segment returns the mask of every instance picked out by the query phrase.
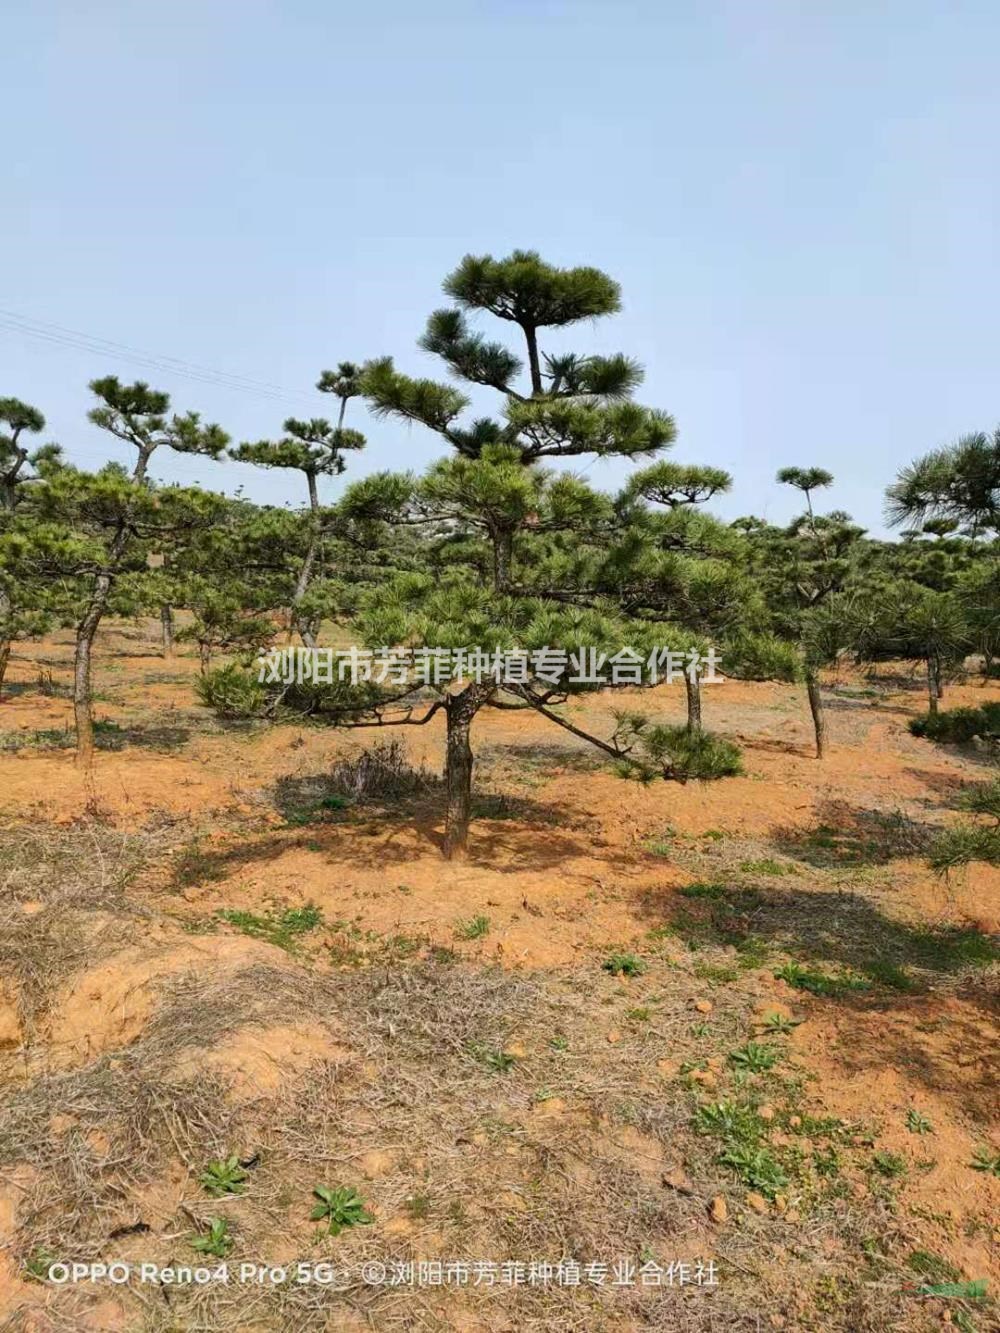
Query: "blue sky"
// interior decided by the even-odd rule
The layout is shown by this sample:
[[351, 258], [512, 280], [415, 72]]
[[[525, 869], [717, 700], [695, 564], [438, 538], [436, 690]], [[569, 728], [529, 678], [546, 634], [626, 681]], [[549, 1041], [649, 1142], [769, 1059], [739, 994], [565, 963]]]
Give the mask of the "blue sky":
[[[779, 465], [826, 465], [838, 479], [827, 500], [879, 531], [883, 487], [913, 455], [1000, 419], [995, 321], [998, 301], [997, 163], [999, 10], [995, 4], [913, 0], [664, 3], [659, 0], [386, 0], [376, 7], [317, 0], [172, 0], [171, 5], [43, 0], [5, 13], [0, 82], [7, 153], [0, 235], [0, 311], [283, 388], [279, 399], [252, 385], [237, 389], [25, 333], [0, 314], [0, 391], [38, 404], [73, 460], [88, 467], [125, 451], [85, 422], [88, 378], [105, 373], [147, 378], [242, 439], [275, 435], [285, 414], [329, 414], [332, 404], [311, 389], [320, 370], [340, 359], [393, 353], [402, 369], [438, 373], [414, 344], [446, 274], [463, 254], [537, 248], [555, 263], [596, 263], [622, 282], [624, 313], [573, 335], [580, 350], [626, 350], [648, 366], [642, 400], [675, 413], [680, 434], [672, 456], [731, 469], [736, 485], [718, 512], [788, 518], [795, 498], [772, 480]], [[344, 479], [384, 467], [419, 467], [444, 451], [434, 435], [353, 417], [371, 441]], [[240, 466], [166, 460], [158, 474], [279, 501], [301, 498], [295, 479]], [[589, 469], [594, 483], [615, 487], [628, 465], [609, 461]]]

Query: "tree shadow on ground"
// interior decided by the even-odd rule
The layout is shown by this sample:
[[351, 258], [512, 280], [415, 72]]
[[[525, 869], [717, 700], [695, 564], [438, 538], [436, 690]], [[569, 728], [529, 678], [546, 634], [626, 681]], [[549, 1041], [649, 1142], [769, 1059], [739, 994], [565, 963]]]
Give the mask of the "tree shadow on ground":
[[[190, 729], [174, 725], [144, 726], [122, 726], [113, 722], [97, 720], [94, 724], [94, 743], [97, 750], [107, 752], [118, 752], [135, 747], [158, 752], [172, 752], [180, 749], [190, 740]], [[54, 751], [70, 750], [76, 747], [76, 734], [70, 727], [6, 733], [0, 733], [0, 751], [15, 752], [25, 750]]]
[[790, 858], [817, 868], [885, 865], [894, 859], [918, 856], [925, 854], [933, 839], [941, 831], [940, 826], [915, 820], [900, 810], [886, 811], [857, 806], [840, 799], [828, 799], [817, 803], [816, 822], [808, 827], [794, 826], [777, 828], [771, 831], [770, 840], [775, 849]]
[[[923, 1020], [930, 1021], [946, 1002], [939, 992], [958, 994], [982, 1014], [982, 1023], [968, 1022], [965, 1034], [948, 1029], [945, 1036], [957, 1052], [970, 1039], [972, 1056], [961, 1061], [965, 1081], [975, 1080], [979, 1095], [995, 1097], [995, 1049], [997, 1037], [990, 1020], [1000, 1017], [1000, 996], [995, 983], [1000, 956], [1000, 939], [971, 927], [915, 925], [891, 918], [858, 891], [734, 887], [721, 880], [659, 890], [642, 896], [639, 906], [658, 932], [676, 935], [696, 951], [713, 945], [734, 948], [745, 966], [765, 966], [770, 955], [785, 954], [792, 960], [774, 972], [804, 996], [851, 1010], [860, 1032], [865, 1029], [865, 1015], [877, 1015], [867, 1025], [881, 1033], [886, 1015], [899, 1020], [896, 1036], [900, 1059], [913, 1064], [931, 1086], [946, 1076], [929, 1056], [923, 1065], [907, 1057], [907, 1040], [916, 1041], [912, 1029]], [[876, 1065], [881, 1057], [878, 1051], [868, 1051]], [[971, 1069], [981, 1057], [981, 1074]]]
[[535, 770], [551, 771], [557, 768], [574, 772], [596, 772], [606, 767], [609, 758], [600, 755], [582, 739], [574, 742], [514, 745], [485, 745], [478, 751], [477, 760], [485, 766], [502, 765], [525, 767]]
[[903, 770], [906, 775], [919, 781], [940, 799], [936, 800], [929, 798], [919, 798], [923, 804], [929, 808], [957, 811], [956, 803], [961, 792], [971, 786], [975, 786], [980, 779], [979, 774], [969, 777], [957, 773], [951, 774], [933, 770], [927, 770], [910, 767]]

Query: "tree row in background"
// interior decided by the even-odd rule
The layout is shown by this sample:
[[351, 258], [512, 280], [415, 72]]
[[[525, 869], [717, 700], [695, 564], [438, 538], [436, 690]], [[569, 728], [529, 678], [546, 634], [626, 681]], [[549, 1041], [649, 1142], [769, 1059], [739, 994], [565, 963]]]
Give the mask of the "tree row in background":
[[[93, 382], [90, 421], [130, 447], [133, 462], [87, 473], [68, 464], [57, 446], [38, 442], [46, 426], [41, 411], [12, 397], [0, 401], [0, 688], [13, 643], [64, 625], [74, 627], [74, 706], [79, 759], [89, 764], [95, 747], [91, 676], [97, 633], [105, 616], [158, 615], [167, 655], [177, 638], [197, 644], [203, 699], [226, 716], [299, 717], [351, 727], [423, 726], [443, 713], [446, 731], [445, 854], [462, 854], [470, 819], [474, 721], [484, 709], [527, 709], [599, 749], [624, 775], [678, 779], [720, 777], [739, 770], [738, 751], [708, 729], [699, 670], [686, 674], [687, 723], [677, 727], [655, 722], [656, 694], [631, 695], [602, 733], [585, 729], [569, 697], [589, 688], [563, 676], [508, 684], [469, 680], [435, 688], [414, 679], [389, 687], [260, 683], [252, 658], [264, 646], [296, 642], [313, 649], [336, 627], [340, 643], [456, 649], [593, 648], [610, 655], [627, 646], [645, 660], [655, 648], [718, 650], [726, 676], [802, 684], [822, 758], [826, 740], [821, 672], [847, 654], [873, 672], [899, 658], [922, 664], [931, 715], [972, 652], [989, 676], [1000, 653], [1000, 434], [971, 436], [916, 461], [888, 489], [888, 518], [902, 529], [899, 542], [873, 541], [844, 513], [817, 505], [834, 478], [819, 467], [789, 466], [776, 479], [802, 494], [802, 513], [784, 527], [748, 518], [725, 524], [706, 508], [733, 483], [719, 468], [664, 458], [677, 433], [670, 414], [639, 402], [643, 368], [627, 355], [556, 351], [545, 345], [552, 334], [619, 311], [619, 286], [596, 268], [555, 268], [530, 251], [504, 258], [467, 256], [443, 284], [450, 303], [431, 314], [419, 345], [442, 362], [447, 379], [412, 378], [386, 357], [322, 372], [317, 387], [336, 403], [334, 418], [288, 419], [278, 436], [234, 445], [221, 427], [173, 410], [166, 394], [109, 376]], [[303, 507], [258, 506], [205, 488], [159, 485], [149, 471], [160, 449], [287, 470], [302, 477]], [[423, 475], [380, 472], [345, 485], [332, 503], [323, 493], [366, 442], [345, 418], [356, 398], [378, 419], [419, 426], [439, 437], [444, 453]], [[619, 493], [606, 494], [563, 465], [613, 457], [636, 462]], [[517, 340], [491, 340], [472, 322], [486, 314]], [[470, 411], [490, 396], [495, 407], [483, 416]]]

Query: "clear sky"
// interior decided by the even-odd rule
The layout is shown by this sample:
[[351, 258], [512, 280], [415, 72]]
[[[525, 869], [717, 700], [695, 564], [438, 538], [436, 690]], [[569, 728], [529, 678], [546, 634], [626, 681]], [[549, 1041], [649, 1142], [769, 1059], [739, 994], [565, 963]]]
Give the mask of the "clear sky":
[[[674, 412], [680, 429], [673, 457], [731, 469], [736, 485], [719, 512], [788, 518], [795, 498], [772, 479], [782, 464], [825, 465], [838, 479], [827, 500], [878, 531], [883, 487], [913, 455], [999, 420], [997, 259], [1000, 8], [993, 0], [601, 0], [383, 0], [379, 5], [313, 0], [16, 0], [4, 9], [0, 73], [5, 164], [0, 248], [0, 390], [39, 405], [72, 460], [88, 467], [126, 452], [85, 422], [88, 378], [106, 373], [145, 378], [243, 439], [275, 435], [285, 414], [329, 414], [334, 404], [311, 388], [323, 366], [390, 352], [410, 372], [438, 373], [414, 344], [446, 274], [464, 253], [536, 248], [557, 264], [595, 263], [622, 282], [625, 311], [574, 338], [581, 350], [627, 350], [648, 366], [642, 400]], [[12, 314], [254, 381], [240, 389], [25, 333]], [[424, 430], [359, 419], [371, 442], [342, 481], [372, 469], [422, 466], [445, 447]], [[158, 473], [277, 501], [300, 498], [292, 477], [186, 460], [162, 462]], [[594, 483], [614, 487], [628, 468], [617, 461], [589, 469]]]

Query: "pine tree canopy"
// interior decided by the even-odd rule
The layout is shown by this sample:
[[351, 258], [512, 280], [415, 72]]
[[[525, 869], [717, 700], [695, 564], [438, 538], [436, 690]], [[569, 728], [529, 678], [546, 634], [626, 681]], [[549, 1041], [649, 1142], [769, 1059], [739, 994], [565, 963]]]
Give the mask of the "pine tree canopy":
[[[471, 401], [459, 388], [398, 372], [390, 356], [367, 362], [360, 377], [361, 389], [375, 416], [420, 423], [442, 436], [460, 454], [474, 459], [489, 445], [504, 443], [517, 449], [525, 465], [540, 459], [584, 455], [653, 456], [676, 438], [675, 422], [667, 413], [640, 406], [631, 397], [643, 380], [642, 366], [624, 354], [584, 355], [573, 352], [550, 354], [538, 347], [537, 331], [616, 312], [621, 306], [618, 285], [593, 268], [560, 269], [544, 263], [536, 253], [518, 251], [505, 260], [468, 256], [443, 285], [460, 307], [433, 311], [418, 345], [442, 359], [451, 374], [466, 384], [492, 388], [504, 397], [496, 417], [480, 417], [467, 425], [460, 420]], [[524, 334], [528, 384], [519, 384], [526, 362], [502, 343], [491, 341], [470, 326], [463, 311], [485, 311], [519, 326]]]
[[87, 413], [90, 421], [120, 439], [137, 447], [146, 458], [158, 447], [166, 446], [183, 453], [197, 454], [219, 459], [229, 442], [229, 436], [216, 424], [203, 425], [197, 412], [167, 417], [170, 405], [169, 394], [153, 390], [144, 382], [140, 381], [124, 386], [114, 375], [93, 380], [89, 387], [99, 400], [99, 405]]
[[459, 265], [444, 281], [444, 292], [465, 309], [484, 310], [525, 327], [556, 327], [617, 312], [621, 309], [620, 287], [604, 273], [594, 267], [559, 268], [545, 263], [536, 251], [515, 250], [508, 258], [497, 260], [490, 256], [466, 255]]
[[283, 424], [286, 435], [278, 440], [270, 441], [244, 442], [231, 451], [231, 456], [236, 460], [270, 468], [286, 468], [299, 470], [309, 475], [339, 475], [345, 468], [343, 452], [361, 450], [367, 441], [359, 431], [333, 426], [329, 421], [319, 418], [306, 421], [289, 418]]
[[731, 475], [720, 469], [704, 466], [678, 464], [670, 461], [661, 461], [632, 475], [624, 493], [627, 498], [641, 498], [650, 502], [674, 508], [684, 505], [702, 504], [717, 494], [728, 492], [732, 484]]
[[807, 494], [813, 490], [831, 485], [834, 479], [832, 474], [824, 469], [817, 467], [805, 468], [787, 467], [779, 470], [776, 478], [779, 483], [787, 484], [801, 490]]
[[902, 470], [886, 494], [886, 517], [894, 525], [915, 520], [926, 525], [928, 520], [951, 519], [977, 533], [983, 528], [1000, 529], [1000, 427], [990, 435], [980, 432], [965, 436], [953, 445], [931, 451]]

